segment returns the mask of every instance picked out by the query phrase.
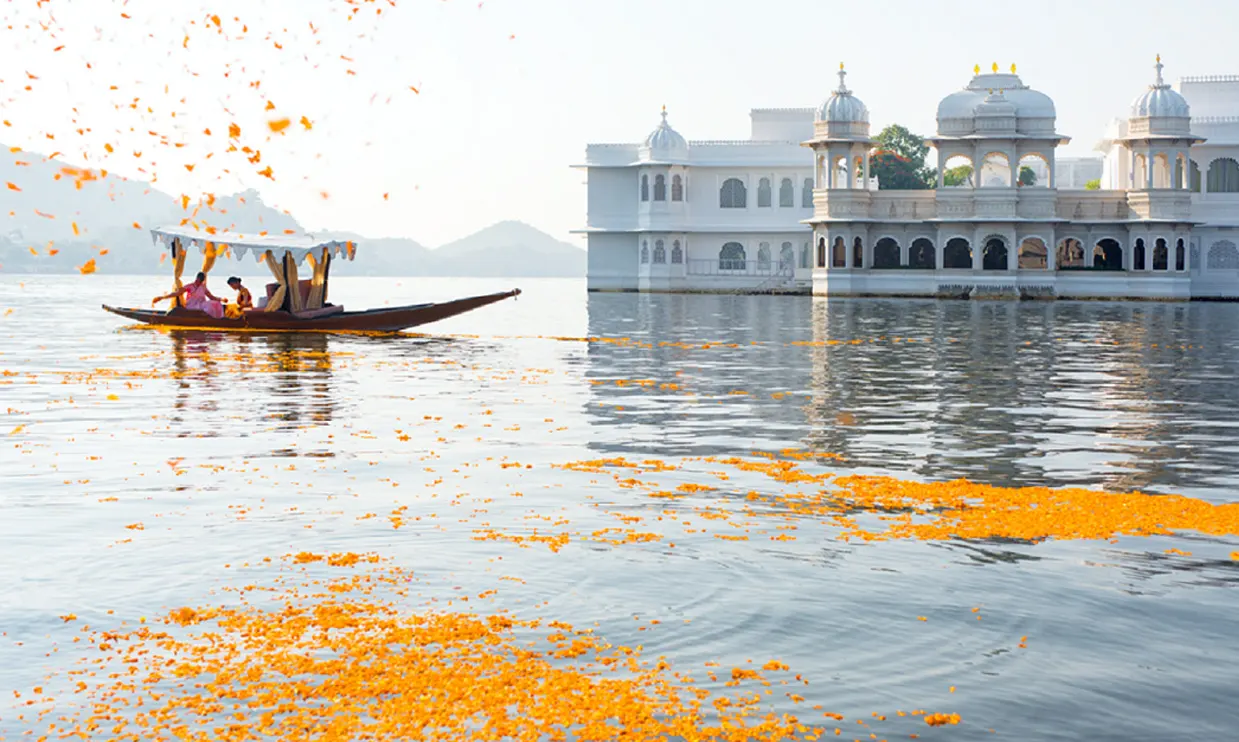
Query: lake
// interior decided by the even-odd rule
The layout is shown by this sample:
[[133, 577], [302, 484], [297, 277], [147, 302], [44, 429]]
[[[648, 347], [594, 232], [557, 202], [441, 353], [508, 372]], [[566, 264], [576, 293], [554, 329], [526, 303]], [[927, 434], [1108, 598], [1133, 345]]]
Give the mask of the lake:
[[[1239, 498], [1239, 304], [835, 300], [785, 296], [587, 294], [580, 279], [338, 279], [330, 299], [351, 308], [444, 299], [520, 286], [522, 296], [398, 337], [233, 334], [136, 329], [98, 309], [101, 303], [142, 306], [168, 286], [158, 277], [0, 276], [0, 550], [0, 693], [0, 739], [44, 734], [60, 713], [82, 713], [98, 679], [70, 673], [98, 656], [107, 631], [153, 624], [178, 608], [241, 604], [245, 588], [295, 577], [297, 564], [340, 572], [298, 554], [375, 553], [402, 580], [396, 612], [455, 611], [570, 624], [692, 677], [689, 686], [727, 694], [733, 668], [755, 670], [760, 713], [793, 714], [811, 735], [848, 739], [1223, 739], [1239, 730], [1232, 694], [1239, 660], [1239, 539], [1233, 505]], [[1172, 534], [1122, 535], [1135, 517], [1170, 527]], [[957, 720], [928, 724], [926, 713], [958, 714]], [[128, 663], [149, 673], [147, 654]], [[852, 496], [822, 495], [838, 485]]]

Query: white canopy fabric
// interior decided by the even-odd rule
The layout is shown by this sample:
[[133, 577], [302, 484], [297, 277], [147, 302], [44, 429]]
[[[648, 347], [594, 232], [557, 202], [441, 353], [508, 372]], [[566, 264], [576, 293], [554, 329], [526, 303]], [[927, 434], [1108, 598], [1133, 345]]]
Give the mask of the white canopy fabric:
[[317, 259], [325, 248], [333, 258], [343, 257], [353, 261], [357, 245], [350, 241], [315, 238], [311, 236], [293, 236], [251, 235], [217, 232], [213, 234], [203, 230], [179, 226], [151, 229], [153, 244], [169, 250], [174, 240], [179, 240], [181, 245], [187, 252], [194, 249], [206, 256], [209, 248], [217, 256], [226, 256], [241, 260], [253, 251], [257, 260], [262, 261], [267, 251], [271, 251], [275, 259], [282, 262], [286, 254], [291, 255], [299, 265], [311, 252]]

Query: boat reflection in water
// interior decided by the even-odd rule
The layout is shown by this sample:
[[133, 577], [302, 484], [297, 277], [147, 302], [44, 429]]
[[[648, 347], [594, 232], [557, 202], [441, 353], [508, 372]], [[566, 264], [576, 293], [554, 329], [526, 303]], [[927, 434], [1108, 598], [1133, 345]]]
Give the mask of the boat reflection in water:
[[[333, 337], [318, 333], [228, 334], [207, 331], [175, 330], [167, 332], [171, 353], [171, 375], [175, 380], [172, 422], [174, 434], [180, 437], [246, 436], [261, 431], [281, 431], [330, 426], [348, 392], [336, 388], [341, 380], [334, 377], [338, 348], [332, 348]], [[217, 431], [201, 426], [198, 413], [218, 410], [235, 418], [241, 430]]]

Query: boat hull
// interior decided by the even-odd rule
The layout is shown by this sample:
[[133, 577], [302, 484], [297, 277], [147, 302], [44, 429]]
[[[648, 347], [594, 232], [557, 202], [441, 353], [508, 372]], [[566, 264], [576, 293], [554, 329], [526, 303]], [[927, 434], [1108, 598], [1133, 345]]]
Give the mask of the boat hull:
[[124, 308], [101, 305], [104, 310], [128, 319], [156, 326], [230, 331], [296, 332], [395, 332], [449, 318], [520, 294], [519, 288], [511, 291], [465, 298], [452, 301], [348, 312], [314, 318], [301, 318], [284, 311], [251, 311], [236, 319], [225, 318], [215, 319], [203, 312], [178, 307], [166, 312], [153, 310]]

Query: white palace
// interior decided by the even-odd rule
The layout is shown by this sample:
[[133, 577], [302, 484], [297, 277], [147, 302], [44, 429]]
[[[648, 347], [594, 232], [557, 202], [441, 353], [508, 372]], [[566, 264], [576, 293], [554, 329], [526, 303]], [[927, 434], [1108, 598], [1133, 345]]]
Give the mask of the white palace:
[[[937, 134], [926, 140], [936, 153], [938, 181], [934, 190], [882, 190], [868, 170], [873, 147], [867, 106], [845, 84], [841, 65], [839, 86], [819, 109], [754, 109], [750, 140], [689, 142], [669, 125], [665, 109], [659, 126], [640, 144], [589, 144], [586, 154], [588, 208], [588, 288], [592, 291], [810, 291], [818, 295], [1082, 298], [1239, 298], [1239, 75], [1182, 78], [1176, 88], [1164, 81], [1159, 57], [1153, 83], [1134, 100], [1127, 118], [1116, 120], [1098, 145], [1102, 157], [1056, 159], [1056, 149], [1070, 139], [1057, 131], [1054, 102], [1026, 85], [1015, 72], [976, 72], [966, 87], [944, 97], [937, 108]], [[1100, 188], [1085, 189], [1085, 181], [1099, 177]]]

